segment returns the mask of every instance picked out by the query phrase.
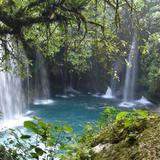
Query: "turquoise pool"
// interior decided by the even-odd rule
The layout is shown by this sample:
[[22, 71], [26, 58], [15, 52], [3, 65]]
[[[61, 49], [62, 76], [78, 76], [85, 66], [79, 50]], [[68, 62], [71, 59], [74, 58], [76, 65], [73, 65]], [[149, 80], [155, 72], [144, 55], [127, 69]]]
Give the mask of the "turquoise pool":
[[31, 104], [30, 109], [32, 112], [30, 116], [37, 116], [42, 118], [48, 122], [53, 122], [56, 120], [66, 122], [71, 126], [73, 127], [76, 132], [81, 132], [82, 130], [82, 125], [88, 122], [94, 122], [100, 118], [100, 114], [103, 110], [105, 105], [114, 106], [116, 106], [117, 103], [118, 102], [112, 99], [106, 99], [99, 97], [97, 97], [81, 95], [81, 96], [60, 98], [54, 98], [53, 103], [47, 104], [40, 104], [32, 105]]

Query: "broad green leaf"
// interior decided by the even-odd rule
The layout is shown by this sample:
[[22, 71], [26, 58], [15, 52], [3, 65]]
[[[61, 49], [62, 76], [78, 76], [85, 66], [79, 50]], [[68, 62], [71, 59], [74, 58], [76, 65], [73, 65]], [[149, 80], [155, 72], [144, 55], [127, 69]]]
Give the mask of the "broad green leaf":
[[44, 152], [41, 148], [37, 147], [36, 146], [35, 151], [39, 156], [41, 156], [45, 153]]
[[41, 120], [40, 121], [39, 119], [38, 124], [42, 129], [47, 130], [48, 126], [47, 123], [46, 123]]
[[29, 135], [23, 135], [19, 138], [24, 139], [28, 139], [32, 137]]
[[64, 131], [69, 133], [73, 132], [73, 128], [69, 126], [65, 125], [63, 126], [64, 130]]
[[31, 121], [25, 121], [24, 123], [24, 127], [29, 129], [36, 128], [37, 127], [35, 123]]

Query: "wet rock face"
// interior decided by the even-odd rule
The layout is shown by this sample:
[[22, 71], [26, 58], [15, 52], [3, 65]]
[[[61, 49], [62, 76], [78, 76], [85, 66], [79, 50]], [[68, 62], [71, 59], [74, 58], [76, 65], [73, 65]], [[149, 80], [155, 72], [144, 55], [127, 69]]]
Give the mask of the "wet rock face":
[[143, 118], [137, 119], [128, 127], [123, 126], [123, 121], [119, 123], [116, 123], [102, 131], [99, 134], [92, 145], [91, 154], [91, 160], [160, 160], [160, 116], [158, 115], [152, 114], [154, 115], [149, 115], [147, 119], [141, 119]]

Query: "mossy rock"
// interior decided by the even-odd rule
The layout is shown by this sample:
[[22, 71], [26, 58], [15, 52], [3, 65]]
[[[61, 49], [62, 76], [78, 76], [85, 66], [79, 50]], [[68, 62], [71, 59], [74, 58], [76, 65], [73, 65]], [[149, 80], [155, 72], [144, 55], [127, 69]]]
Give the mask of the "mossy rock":
[[115, 123], [102, 130], [97, 136], [94, 141], [92, 145], [91, 154], [91, 160], [160, 160], [160, 116], [157, 114], [151, 114], [146, 118], [138, 118], [130, 125], [126, 127], [125, 126], [125, 122], [122, 120]]

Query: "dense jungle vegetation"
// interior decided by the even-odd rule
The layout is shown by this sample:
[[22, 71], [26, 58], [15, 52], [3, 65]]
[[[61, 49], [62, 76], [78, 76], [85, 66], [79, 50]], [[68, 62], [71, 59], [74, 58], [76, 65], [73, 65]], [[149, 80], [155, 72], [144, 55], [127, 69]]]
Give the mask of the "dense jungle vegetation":
[[[137, 84], [136, 88], [137, 96], [144, 95], [158, 106], [160, 99], [160, 9], [159, 0], [0, 0], [0, 44], [5, 53], [0, 59], [0, 71], [13, 72], [18, 75], [25, 81], [28, 76], [31, 82], [31, 86], [34, 85], [36, 61], [36, 57], [40, 54], [44, 59], [51, 84], [52, 94], [61, 93], [68, 86], [72, 83], [75, 89], [87, 92], [104, 92], [107, 86], [111, 85], [111, 78], [116, 81], [118, 88], [116, 91], [116, 97], [122, 97], [120, 92], [124, 81], [125, 71], [125, 66], [130, 67], [127, 59], [133, 37], [138, 41], [138, 60]], [[121, 160], [133, 160], [152, 159], [156, 160], [160, 159], [159, 152], [156, 152], [156, 148], [160, 149], [157, 138], [160, 134], [159, 124], [160, 118], [158, 114], [140, 110], [122, 111], [113, 107], [106, 107], [102, 113], [101, 119], [95, 124], [88, 123], [84, 127], [83, 134], [81, 135], [74, 133], [73, 128], [62, 122], [48, 123], [35, 116], [33, 121], [24, 121], [24, 128], [28, 132], [24, 134], [20, 129], [9, 129], [5, 133], [12, 136], [4, 142], [5, 144], [0, 145], [0, 160], [26, 160], [33, 159], [54, 160], [58, 159], [63, 160], [115, 160], [119, 158]], [[10, 68], [9, 59], [15, 63], [14, 71]], [[96, 145], [100, 147], [100, 151], [97, 151]], [[26, 74], [26, 66], [30, 68]], [[30, 93], [32, 99], [32, 89]]]
[[[34, 61], [36, 57], [36, 53], [42, 54], [45, 58], [48, 68], [51, 79], [56, 84], [53, 89], [58, 91], [61, 86], [65, 87], [69, 84], [70, 74], [72, 74], [76, 88], [81, 88], [85, 90], [102, 90], [106, 84], [111, 82], [109, 77], [114, 76], [120, 87], [124, 77], [124, 66], [127, 65], [127, 56], [131, 43], [132, 37], [136, 35], [139, 44], [140, 60], [138, 78], [139, 86], [136, 88], [143, 92], [147, 91], [148, 96], [155, 98], [159, 97], [159, 81], [160, 77], [159, 64], [159, 15], [159, 1], [140, 0], [136, 1], [119, 0], [115, 1], [109, 0], [73, 0], [66, 1], [64, 0], [46, 0], [28, 1], [0, 0], [0, 33], [3, 46], [6, 52], [1, 61], [1, 70], [5, 69], [9, 71], [9, 67], [5, 63], [5, 59], [13, 59], [19, 63], [14, 70], [24, 76], [26, 75], [23, 72], [25, 64], [29, 64], [31, 68], [34, 68]], [[9, 41], [15, 41], [13, 48], [18, 51], [14, 56], [7, 48], [6, 46]], [[63, 74], [63, 83], [60, 79], [61, 74]], [[86, 86], [83, 88], [83, 82], [86, 82]], [[88, 79], [91, 83], [87, 83]], [[32, 72], [30, 75], [34, 76]]]

